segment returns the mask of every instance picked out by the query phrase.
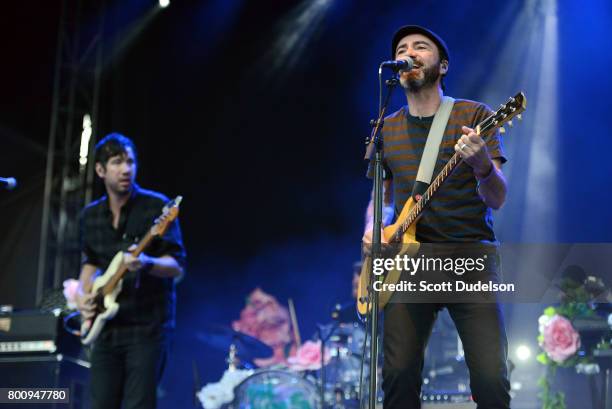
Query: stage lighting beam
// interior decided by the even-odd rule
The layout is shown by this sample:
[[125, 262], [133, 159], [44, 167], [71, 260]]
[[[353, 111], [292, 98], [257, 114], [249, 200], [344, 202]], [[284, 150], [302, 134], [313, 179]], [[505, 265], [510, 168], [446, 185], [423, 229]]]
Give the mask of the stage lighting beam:
[[518, 360], [522, 362], [526, 362], [530, 358], [532, 354], [531, 350], [528, 346], [523, 344], [524, 345], [519, 345], [516, 349], [516, 350], [515, 354]]
[[81, 136], [80, 150], [79, 157], [79, 163], [82, 169], [86, 166], [88, 159], [89, 148], [89, 144], [92, 133], [92, 123], [91, 118], [89, 114], [85, 114], [83, 118], [83, 128]]

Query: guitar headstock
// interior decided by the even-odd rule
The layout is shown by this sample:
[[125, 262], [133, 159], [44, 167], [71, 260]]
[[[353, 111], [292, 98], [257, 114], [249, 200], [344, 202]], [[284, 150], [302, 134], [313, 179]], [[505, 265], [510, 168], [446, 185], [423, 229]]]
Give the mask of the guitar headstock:
[[179, 211], [179, 207], [182, 200], [182, 196], [178, 196], [166, 204], [162, 210], [162, 214], [156, 219], [154, 224], [151, 229], [151, 234], [154, 236], [162, 236], [167, 230], [172, 222], [178, 217]]
[[527, 101], [523, 92], [519, 92], [514, 96], [509, 98], [505, 103], [500, 106], [500, 108], [487, 118], [477, 127], [477, 133], [480, 134], [494, 128], [500, 127], [500, 133], [505, 131], [502, 126], [507, 123], [511, 127], [513, 118], [522, 119], [521, 115], [524, 110], [525, 112]]

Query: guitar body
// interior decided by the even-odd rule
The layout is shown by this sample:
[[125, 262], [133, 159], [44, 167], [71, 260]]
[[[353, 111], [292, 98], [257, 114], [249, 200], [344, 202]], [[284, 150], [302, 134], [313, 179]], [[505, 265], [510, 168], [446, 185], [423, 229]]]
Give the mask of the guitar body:
[[96, 278], [93, 283], [92, 289], [92, 293], [99, 294], [99, 300], [96, 296], [99, 312], [91, 319], [83, 322], [81, 328], [81, 341], [83, 345], [90, 345], [95, 341], [103, 329], [106, 322], [114, 317], [119, 309], [119, 305], [116, 300], [122, 288], [122, 280], [120, 280], [113, 290], [109, 293], [103, 296], [102, 291], [105, 285], [119, 272], [123, 259], [123, 252], [118, 252], [113, 259], [104, 274]]
[[[395, 235], [399, 230], [402, 223], [407, 219], [410, 212], [416, 204], [413, 198], [409, 197], [404, 206], [395, 223], [385, 227], [383, 230], [386, 238], [389, 238]], [[401, 244], [413, 244], [418, 243], [416, 240], [416, 223], [412, 223], [408, 228], [401, 238]]]
[[[360, 315], [365, 315], [370, 312], [372, 305], [367, 301], [370, 299], [369, 290], [371, 271], [371, 256], [366, 256], [363, 263], [360, 274], [357, 292], [357, 309]], [[401, 237], [401, 242], [389, 243], [399, 248], [398, 254], [413, 256], [418, 252], [419, 244], [416, 239], [416, 222], [413, 222], [408, 228]], [[407, 218], [411, 210], [415, 205], [414, 199], [410, 197], [405, 204], [395, 223], [385, 227], [383, 230], [384, 237], [387, 241], [399, 231], [401, 225]], [[389, 271], [384, 275], [383, 284], [393, 284], [398, 283], [402, 272], [395, 269]], [[379, 308], [382, 310], [389, 301], [394, 292], [389, 291], [379, 291]]]

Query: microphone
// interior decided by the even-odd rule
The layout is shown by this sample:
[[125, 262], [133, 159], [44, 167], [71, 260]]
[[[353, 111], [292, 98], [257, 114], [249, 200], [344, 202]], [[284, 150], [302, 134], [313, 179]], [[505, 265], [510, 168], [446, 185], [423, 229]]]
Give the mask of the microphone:
[[11, 190], [15, 188], [17, 186], [17, 182], [15, 178], [11, 177], [7, 178], [4, 178], [0, 177], [0, 186], [4, 186], [7, 190]]
[[414, 61], [409, 57], [404, 60], [395, 60], [385, 61], [381, 63], [380, 68], [389, 68], [396, 72], [401, 71], [410, 71], [413, 67]]

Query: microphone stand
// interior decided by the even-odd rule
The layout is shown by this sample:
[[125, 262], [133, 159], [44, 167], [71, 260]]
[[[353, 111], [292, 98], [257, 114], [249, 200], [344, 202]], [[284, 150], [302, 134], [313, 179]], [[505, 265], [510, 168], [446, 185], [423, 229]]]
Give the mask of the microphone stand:
[[[370, 121], [373, 128], [371, 135], [366, 142], [368, 146], [364, 160], [374, 160], [374, 194], [373, 198], [374, 212], [372, 239], [372, 246], [370, 262], [370, 282], [368, 288], [368, 304], [372, 306], [369, 315], [371, 324], [370, 331], [371, 340], [370, 347], [369, 409], [375, 409], [377, 393], [378, 335], [379, 294], [374, 289], [374, 282], [380, 278], [373, 274], [373, 264], [375, 259], [381, 257], [381, 241], [383, 194], [383, 170], [382, 166], [383, 152], [383, 139], [381, 131], [384, 123], [384, 118], [393, 89], [400, 82], [396, 76], [385, 81], [387, 88], [387, 93], [376, 121]], [[382, 65], [379, 69], [379, 76], [381, 75]]]

